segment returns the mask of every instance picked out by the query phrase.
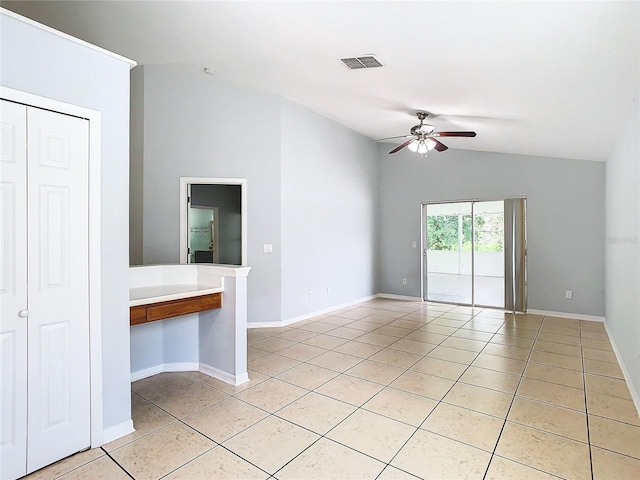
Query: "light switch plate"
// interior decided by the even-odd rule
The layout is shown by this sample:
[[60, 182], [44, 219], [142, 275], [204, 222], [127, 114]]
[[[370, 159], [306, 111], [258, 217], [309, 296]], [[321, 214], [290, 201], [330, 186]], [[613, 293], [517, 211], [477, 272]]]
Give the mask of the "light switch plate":
[[272, 253], [273, 251], [273, 245], [271, 244], [265, 244], [264, 243], [263, 248], [264, 253]]

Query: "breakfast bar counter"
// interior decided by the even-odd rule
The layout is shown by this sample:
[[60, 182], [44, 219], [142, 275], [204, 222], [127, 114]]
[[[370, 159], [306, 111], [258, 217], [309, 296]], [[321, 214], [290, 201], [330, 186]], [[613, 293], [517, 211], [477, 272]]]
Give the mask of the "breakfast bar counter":
[[157, 265], [130, 267], [130, 290], [131, 361], [132, 381], [166, 371], [197, 370], [231, 384], [238, 385], [248, 380], [246, 365], [247, 361], [246, 332], [247, 327], [246, 288], [250, 267], [195, 264], [180, 265]]

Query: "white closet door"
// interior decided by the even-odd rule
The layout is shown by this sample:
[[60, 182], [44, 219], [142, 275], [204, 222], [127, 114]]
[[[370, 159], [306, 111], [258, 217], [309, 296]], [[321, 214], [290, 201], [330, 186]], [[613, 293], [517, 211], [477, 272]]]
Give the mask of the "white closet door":
[[88, 237], [88, 121], [78, 118], [29, 107], [27, 111], [28, 139], [28, 290], [29, 294], [28, 363], [28, 423], [27, 468], [28, 473], [90, 446], [90, 373], [89, 350]]
[[2, 100], [0, 104], [0, 302], [1, 306], [0, 327], [0, 413], [1, 418], [0, 439], [0, 478], [16, 478], [26, 474], [27, 413], [27, 318], [21, 318], [18, 313], [27, 309], [27, 214], [26, 191], [26, 106]]

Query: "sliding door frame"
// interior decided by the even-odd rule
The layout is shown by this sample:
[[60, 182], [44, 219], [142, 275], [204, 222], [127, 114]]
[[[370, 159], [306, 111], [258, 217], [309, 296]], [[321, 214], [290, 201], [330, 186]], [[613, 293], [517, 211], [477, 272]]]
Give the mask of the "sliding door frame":
[[[524, 200], [524, 213], [526, 216], [526, 207], [527, 197], [525, 195], [499, 198], [479, 198], [439, 201], [427, 201], [421, 203], [421, 234], [420, 234], [422, 253], [421, 258], [421, 295], [423, 303], [428, 301], [428, 288], [427, 247], [426, 243], [427, 229], [427, 211], [429, 205], [436, 205], [460, 203], [471, 203], [471, 239], [472, 243], [471, 256], [471, 303], [458, 303], [454, 302], [438, 301], [438, 303], [442, 303], [487, 308], [493, 308], [504, 310], [504, 308], [492, 306], [479, 305], [475, 304], [475, 256], [474, 252], [475, 244], [474, 204], [480, 202], [496, 202], [500, 201], [520, 199]], [[526, 240], [526, 226], [524, 226], [522, 234], [524, 242], [524, 246], [521, 265], [523, 270], [523, 281], [521, 287], [522, 298], [520, 304], [524, 306], [522, 312], [526, 312], [527, 306], [527, 264], [528, 258]], [[517, 280], [514, 278], [512, 284], [518, 284]], [[516, 312], [515, 303], [512, 312]]]

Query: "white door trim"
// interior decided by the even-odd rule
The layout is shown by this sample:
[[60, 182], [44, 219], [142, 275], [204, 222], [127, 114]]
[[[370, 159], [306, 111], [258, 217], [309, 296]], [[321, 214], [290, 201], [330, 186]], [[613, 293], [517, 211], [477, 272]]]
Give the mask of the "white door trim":
[[102, 344], [101, 321], [101, 294], [100, 195], [101, 147], [101, 112], [73, 105], [9, 88], [0, 86], [0, 97], [4, 99], [27, 105], [83, 118], [89, 120], [89, 312], [90, 316], [89, 327], [90, 350], [91, 428], [91, 447], [97, 447], [103, 445], [103, 406], [102, 383]]
[[204, 184], [241, 185], [241, 233], [242, 237], [241, 244], [242, 266], [248, 266], [247, 255], [247, 195], [246, 191], [247, 183], [247, 179], [241, 178], [221, 178], [199, 177], [180, 177], [180, 263], [184, 264], [188, 263], [187, 252], [188, 241], [187, 234], [188, 225], [187, 224], [187, 203], [188, 185], [193, 184]]

